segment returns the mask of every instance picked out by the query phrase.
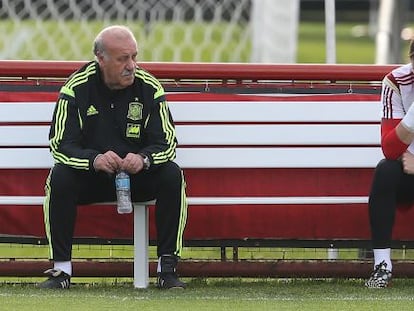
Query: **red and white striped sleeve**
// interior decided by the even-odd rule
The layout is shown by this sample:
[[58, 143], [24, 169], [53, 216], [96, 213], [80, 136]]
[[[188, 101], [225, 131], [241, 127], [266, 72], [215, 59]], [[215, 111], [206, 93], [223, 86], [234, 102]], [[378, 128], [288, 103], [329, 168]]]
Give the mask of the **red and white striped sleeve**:
[[405, 114], [403, 104], [400, 87], [400, 82], [403, 77], [396, 78], [391, 71], [383, 80], [381, 98], [382, 108], [381, 131], [381, 146], [384, 156], [388, 159], [398, 159], [407, 149], [408, 145], [401, 141], [397, 135], [396, 130], [396, 126], [398, 125]]

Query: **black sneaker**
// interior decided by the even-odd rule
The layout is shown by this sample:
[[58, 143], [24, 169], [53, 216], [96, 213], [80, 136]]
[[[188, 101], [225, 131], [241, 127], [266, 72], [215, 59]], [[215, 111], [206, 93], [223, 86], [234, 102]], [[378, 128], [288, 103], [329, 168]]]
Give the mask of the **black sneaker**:
[[392, 275], [391, 271], [386, 269], [387, 268], [387, 264], [383, 260], [382, 262], [374, 267], [374, 270], [371, 275], [369, 279], [366, 281], [365, 286], [369, 288], [385, 288], [391, 286]]
[[70, 286], [70, 275], [66, 273], [59, 269], [49, 269], [44, 272], [44, 273], [49, 275], [49, 278], [45, 281], [37, 285], [38, 288], [57, 289], [68, 289]]
[[173, 255], [163, 255], [160, 259], [160, 264], [161, 272], [157, 273], [158, 277], [157, 278], [157, 287], [160, 289], [183, 289], [187, 286], [184, 282], [180, 281], [176, 273], [176, 268], [178, 261], [178, 257]]

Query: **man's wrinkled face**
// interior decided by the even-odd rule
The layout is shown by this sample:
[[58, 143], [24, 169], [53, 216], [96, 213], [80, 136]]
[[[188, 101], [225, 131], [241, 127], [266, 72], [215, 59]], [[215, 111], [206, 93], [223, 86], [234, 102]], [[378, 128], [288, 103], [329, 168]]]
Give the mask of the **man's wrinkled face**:
[[133, 83], [136, 68], [137, 44], [133, 38], [128, 37], [123, 39], [117, 38], [113, 38], [113, 40], [107, 40], [105, 47], [105, 51], [98, 56], [98, 60], [104, 79], [106, 85], [111, 89], [122, 89], [127, 87]]

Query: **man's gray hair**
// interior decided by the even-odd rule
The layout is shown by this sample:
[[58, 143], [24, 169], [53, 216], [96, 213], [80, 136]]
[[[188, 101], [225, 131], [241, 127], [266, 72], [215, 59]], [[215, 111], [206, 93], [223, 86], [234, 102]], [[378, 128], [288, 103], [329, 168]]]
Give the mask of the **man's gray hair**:
[[93, 52], [95, 56], [98, 56], [98, 54], [104, 53], [104, 45], [102, 41], [102, 36], [100, 36], [98, 35], [94, 41], [93, 48]]
[[93, 53], [96, 57], [99, 54], [105, 55], [105, 46], [103, 38], [105, 33], [109, 31], [120, 31], [124, 33], [129, 33], [134, 40], [136, 41], [133, 33], [127, 26], [119, 25], [112, 25], [114, 26], [109, 26], [103, 29], [96, 37], [93, 44]]

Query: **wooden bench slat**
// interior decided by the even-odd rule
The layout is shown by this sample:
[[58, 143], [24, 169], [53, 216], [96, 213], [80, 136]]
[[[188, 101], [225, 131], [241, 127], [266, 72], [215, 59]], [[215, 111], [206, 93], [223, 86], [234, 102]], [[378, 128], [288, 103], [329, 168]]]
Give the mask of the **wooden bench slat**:
[[[295, 145], [379, 145], [380, 141], [380, 129], [378, 124], [302, 124], [298, 125], [286, 124], [265, 125], [261, 124], [237, 125], [177, 125], [176, 130], [180, 145]], [[48, 140], [49, 126], [45, 125], [9, 125], [7, 126], [0, 126], [0, 146], [48, 146]]]
[[0, 102], [0, 122], [50, 122], [53, 114], [54, 104], [47, 102], [26, 102], [22, 103]]
[[273, 124], [263, 125], [259, 124], [251, 125], [230, 125], [192, 125], [177, 126], [177, 136], [179, 139], [179, 145], [286, 145], [374, 145], [378, 146], [380, 143], [380, 129], [378, 124], [281, 124]]
[[362, 168], [375, 167], [378, 162], [383, 158], [382, 152], [380, 147], [336, 147], [313, 147], [307, 148], [303, 147], [279, 148], [274, 148], [178, 148], [177, 153], [177, 161], [183, 168]]
[[[191, 205], [272, 205], [307, 204], [311, 205], [320, 204], [363, 204], [368, 202], [368, 197], [364, 196], [302, 196], [292, 196], [290, 197], [188, 197], [188, 204]], [[43, 196], [0, 196], [0, 205], [42, 205], [44, 198]], [[153, 205], [155, 201], [139, 202], [143, 205]], [[117, 204], [114, 202], [108, 202], [104, 203], [97, 203], [104, 205], [112, 205]]]
[[47, 147], [49, 142], [48, 143], [49, 126], [44, 125], [40, 126], [21, 125], [17, 126], [0, 126], [0, 146], [42, 146]]
[[[285, 147], [261, 148], [177, 148], [177, 163], [184, 168], [307, 168], [332, 168], [336, 167], [343, 168], [366, 168], [375, 167], [379, 160], [383, 158], [382, 152], [380, 147], [304, 147], [297, 148], [293, 147]], [[5, 169], [12, 168], [16, 169], [33, 168], [49, 168], [54, 164], [48, 148], [4, 148], [0, 150], [0, 169]]]
[[[187, 102], [171, 101], [169, 104], [171, 111], [176, 122], [378, 122], [381, 117], [378, 106], [376, 102], [365, 101], [351, 102], [353, 101], [331, 102], [301, 102], [293, 101], [289, 102], [285, 101], [279, 102], [275, 101], [263, 102], [226, 102], [222, 101], [204, 102]], [[55, 104], [51, 102], [17, 103], [9, 103], [0, 102], [0, 122], [50, 122]]]
[[327, 102], [310, 102], [284, 101], [280, 102], [272, 101], [267, 102], [199, 102], [195, 103], [183, 102], [170, 102], [170, 108], [174, 117], [175, 121], [181, 122], [278, 122], [377, 122], [381, 118], [379, 106], [374, 102]]

